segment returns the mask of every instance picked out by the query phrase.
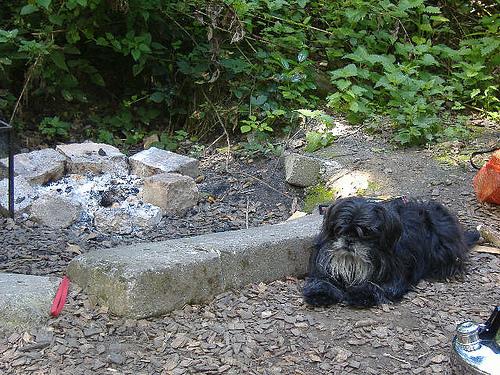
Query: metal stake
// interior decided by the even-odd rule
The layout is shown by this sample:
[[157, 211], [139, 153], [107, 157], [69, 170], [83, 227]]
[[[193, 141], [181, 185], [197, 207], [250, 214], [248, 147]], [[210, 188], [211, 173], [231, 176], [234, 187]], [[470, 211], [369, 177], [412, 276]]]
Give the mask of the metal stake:
[[0, 121], [0, 132], [6, 132], [7, 136], [6, 143], [7, 143], [8, 151], [8, 202], [9, 212], [12, 219], [14, 219], [14, 161], [13, 144], [12, 127], [7, 123], [1, 120]]

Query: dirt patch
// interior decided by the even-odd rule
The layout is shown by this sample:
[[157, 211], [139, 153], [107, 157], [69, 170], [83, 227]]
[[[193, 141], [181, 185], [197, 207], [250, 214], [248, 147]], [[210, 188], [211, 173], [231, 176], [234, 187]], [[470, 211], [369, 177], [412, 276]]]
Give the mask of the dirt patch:
[[368, 172], [371, 178], [368, 190], [365, 194], [376, 196], [399, 196], [404, 195], [426, 199], [433, 199], [443, 203], [458, 215], [465, 226], [475, 226], [484, 222], [500, 230], [500, 206], [477, 203], [473, 189], [472, 181], [476, 171], [469, 163], [469, 155], [474, 151], [488, 149], [500, 145], [500, 132], [489, 131], [478, 135], [476, 139], [469, 141], [443, 143], [427, 149], [397, 149], [381, 137], [370, 136], [359, 132], [342, 138], [331, 146], [318, 152], [318, 156], [338, 161], [348, 169], [356, 169]]

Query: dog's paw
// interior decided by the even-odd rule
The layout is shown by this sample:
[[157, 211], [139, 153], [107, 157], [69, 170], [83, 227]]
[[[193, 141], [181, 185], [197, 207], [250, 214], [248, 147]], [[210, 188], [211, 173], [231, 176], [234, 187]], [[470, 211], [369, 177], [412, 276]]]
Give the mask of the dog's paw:
[[327, 306], [338, 303], [342, 300], [342, 293], [340, 290], [330, 283], [322, 280], [316, 279], [307, 279], [306, 284], [303, 291], [304, 301], [308, 304], [314, 306]]
[[380, 304], [389, 302], [382, 292], [375, 289], [368, 285], [364, 286], [357, 286], [349, 287], [346, 293], [345, 298], [345, 302], [350, 305], [357, 307], [371, 307]]

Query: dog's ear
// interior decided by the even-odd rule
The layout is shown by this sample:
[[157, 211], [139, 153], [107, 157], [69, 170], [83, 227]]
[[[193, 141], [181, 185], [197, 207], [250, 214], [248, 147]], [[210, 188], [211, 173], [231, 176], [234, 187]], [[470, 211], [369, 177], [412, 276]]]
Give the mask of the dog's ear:
[[378, 217], [380, 221], [378, 226], [379, 234], [379, 244], [381, 249], [393, 250], [402, 233], [402, 226], [398, 215], [385, 207], [380, 205], [376, 206], [376, 212]]
[[321, 231], [317, 239], [318, 246], [324, 243], [331, 238], [334, 229], [334, 225], [333, 218], [335, 210], [335, 205], [337, 204], [338, 200], [333, 202], [328, 206], [323, 208], [323, 219]]

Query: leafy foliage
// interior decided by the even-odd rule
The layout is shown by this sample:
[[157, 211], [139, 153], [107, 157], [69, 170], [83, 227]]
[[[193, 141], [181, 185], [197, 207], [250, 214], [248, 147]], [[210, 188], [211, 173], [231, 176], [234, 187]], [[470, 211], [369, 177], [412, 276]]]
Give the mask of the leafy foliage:
[[[34, 118], [44, 119], [39, 129], [49, 137], [67, 136], [70, 130], [66, 124], [83, 117], [85, 135], [113, 143], [135, 144], [151, 133], [161, 134], [161, 147], [174, 148], [178, 143], [179, 130], [203, 137], [224, 125], [225, 130], [251, 134], [248, 149], [264, 151], [273, 144], [268, 138], [296, 120], [297, 109], [314, 111], [324, 103], [333, 110], [344, 112], [351, 121], [362, 121], [379, 115], [389, 118], [395, 130], [395, 139], [403, 145], [423, 143], [463, 133], [463, 128], [443, 120], [443, 114], [478, 110], [498, 119], [498, 67], [500, 63], [498, 29], [500, 22], [496, 2], [487, 0], [481, 2], [405, 0], [348, 0], [344, 2], [311, 0], [221, 0], [217, 1], [115, 0], [13, 0], [2, 7], [0, 17], [0, 114], [7, 118], [16, 106], [16, 99], [23, 95], [16, 118], [18, 124]], [[308, 148], [312, 150], [333, 141], [328, 133], [308, 135]], [[71, 114], [56, 120], [62, 109]]]
[[69, 134], [69, 131], [71, 127], [70, 123], [61, 120], [57, 115], [53, 117], [46, 117], [40, 122], [39, 127], [41, 133], [45, 135], [50, 139], [59, 138], [67, 138]]

